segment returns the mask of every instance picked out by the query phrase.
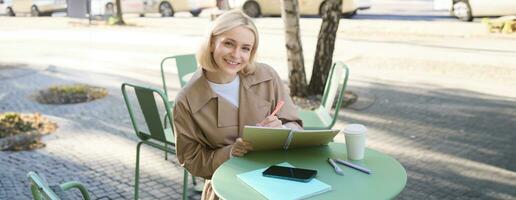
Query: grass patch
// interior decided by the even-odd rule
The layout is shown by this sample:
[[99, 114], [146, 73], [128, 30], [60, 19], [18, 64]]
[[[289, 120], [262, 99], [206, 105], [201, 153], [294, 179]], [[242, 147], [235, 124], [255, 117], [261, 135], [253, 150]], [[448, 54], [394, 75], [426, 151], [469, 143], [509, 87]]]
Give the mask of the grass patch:
[[65, 85], [53, 86], [45, 90], [40, 91], [36, 99], [39, 103], [48, 104], [71, 104], [87, 102], [91, 101], [105, 97], [108, 93], [105, 88], [96, 87], [83, 84], [76, 84], [72, 85]]

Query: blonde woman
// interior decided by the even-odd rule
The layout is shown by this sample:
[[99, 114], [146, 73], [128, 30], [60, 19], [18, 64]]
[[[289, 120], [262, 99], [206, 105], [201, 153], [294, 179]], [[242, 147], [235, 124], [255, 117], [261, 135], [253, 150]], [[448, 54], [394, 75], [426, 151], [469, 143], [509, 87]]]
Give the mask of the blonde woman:
[[[296, 109], [289, 95], [287, 88], [284, 88], [278, 75], [270, 66], [255, 62], [255, 57], [259, 42], [259, 37], [257, 29], [251, 19], [239, 10], [232, 10], [221, 15], [214, 21], [204, 42], [196, 56], [201, 67], [183, 89], [179, 92], [174, 109], [174, 118], [176, 141], [177, 157], [182, 166], [195, 176], [206, 178], [202, 199], [218, 199], [211, 187], [210, 179], [217, 168], [224, 162], [234, 156], [244, 156], [247, 152], [252, 150], [252, 144], [241, 139], [244, 125], [257, 125], [267, 127], [285, 127], [295, 129], [302, 129], [302, 123], [298, 116]], [[270, 115], [279, 101], [284, 101], [284, 105], [276, 115]]]

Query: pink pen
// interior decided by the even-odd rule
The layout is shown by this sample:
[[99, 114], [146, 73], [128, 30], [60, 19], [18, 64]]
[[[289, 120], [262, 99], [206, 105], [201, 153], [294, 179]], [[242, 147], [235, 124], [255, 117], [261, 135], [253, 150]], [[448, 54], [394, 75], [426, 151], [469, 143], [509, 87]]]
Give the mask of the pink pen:
[[271, 116], [276, 115], [282, 107], [284, 105], [284, 101], [282, 100], [280, 100], [277, 104], [274, 110], [270, 115]]
[[[280, 100], [277, 104], [275, 108], [271, 114], [268, 116], [273, 116], [277, 114], [284, 104], [284, 101]], [[264, 126], [260, 123], [263, 123], [263, 121], [257, 124], [259, 126]]]

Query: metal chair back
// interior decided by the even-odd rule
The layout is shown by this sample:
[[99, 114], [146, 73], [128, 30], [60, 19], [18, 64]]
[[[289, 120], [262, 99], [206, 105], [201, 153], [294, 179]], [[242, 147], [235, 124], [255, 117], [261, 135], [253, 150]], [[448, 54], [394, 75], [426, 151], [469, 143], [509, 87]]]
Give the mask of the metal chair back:
[[[156, 104], [156, 100], [155, 96], [158, 96], [162, 101], [165, 108], [165, 114], [169, 119], [173, 119], [173, 115], [171, 106], [168, 102], [168, 99], [164, 93], [158, 89], [147, 87], [135, 85], [134, 84], [124, 83], [122, 86], [122, 91], [123, 95], [131, 120], [134, 130], [137, 136], [142, 140], [147, 140], [150, 138], [163, 143], [174, 144], [173, 124], [171, 120], [167, 120], [170, 128], [165, 129], [161, 121], [158, 105]], [[134, 110], [131, 104], [127, 94], [127, 87], [133, 88], [136, 96], [146, 124], [149, 132], [142, 131], [138, 126], [138, 124], [134, 115]]]
[[[321, 106], [324, 107], [327, 112], [330, 113], [334, 103], [335, 105], [335, 112], [332, 117], [331, 128], [335, 124], [338, 116], [339, 111], [343, 101], [347, 82], [349, 74], [349, 70], [347, 66], [343, 63], [339, 61], [335, 62], [330, 70], [328, 80], [325, 87], [321, 101]], [[334, 101], [337, 100], [337, 102]]]
[[179, 55], [167, 57], [162, 60], [160, 65], [161, 69], [161, 73], [163, 85], [163, 89], [165, 93], [166, 96], [169, 97], [168, 96], [165, 72], [165, 63], [169, 61], [175, 60], [178, 76], [179, 81], [181, 88], [185, 86], [188, 81], [190, 76], [197, 70], [197, 63], [196, 59], [195, 54], [185, 54], [183, 55]]

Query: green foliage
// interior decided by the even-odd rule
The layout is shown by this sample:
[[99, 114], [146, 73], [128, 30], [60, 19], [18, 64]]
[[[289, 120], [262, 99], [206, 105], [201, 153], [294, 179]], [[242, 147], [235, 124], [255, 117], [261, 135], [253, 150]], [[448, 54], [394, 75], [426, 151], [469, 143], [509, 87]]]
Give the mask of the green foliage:
[[125, 23], [122, 19], [116, 16], [110, 16], [107, 21], [107, 24], [110, 25], [124, 25]]
[[88, 87], [84, 85], [70, 85], [66, 86], [53, 86], [49, 88], [49, 90], [51, 93], [58, 94], [87, 94], [88, 90]]
[[41, 136], [54, 132], [57, 128], [57, 124], [44, 117], [39, 113], [29, 114], [22, 114], [9, 112], [7, 113], [0, 113], [0, 151], [11, 150], [17, 151], [22, 150], [30, 150], [44, 147], [46, 145], [41, 142]]
[[32, 123], [27, 121], [24, 121], [19, 113], [13, 113], [10, 112], [6, 113], [1, 113], [0, 116], [0, 138], [18, 134], [18, 133], [25, 132], [37, 129], [35, 128], [34, 128]]

